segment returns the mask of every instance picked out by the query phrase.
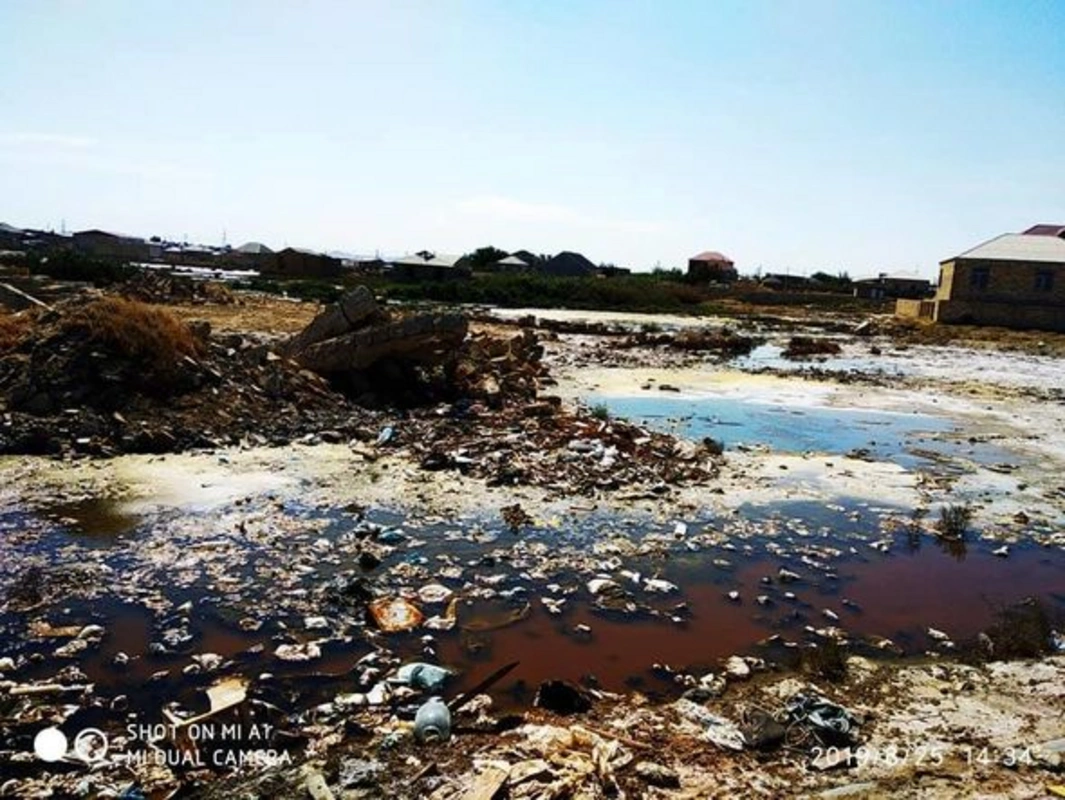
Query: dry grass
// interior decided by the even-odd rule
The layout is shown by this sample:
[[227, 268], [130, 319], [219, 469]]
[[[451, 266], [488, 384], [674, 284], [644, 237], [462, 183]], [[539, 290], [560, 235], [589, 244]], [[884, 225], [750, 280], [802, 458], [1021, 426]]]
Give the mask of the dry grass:
[[199, 351], [199, 344], [187, 325], [168, 310], [136, 301], [115, 297], [106, 297], [87, 304], [70, 313], [63, 321], [64, 328], [85, 333], [92, 342], [133, 360], [145, 362], [155, 368], [171, 369], [185, 356], [196, 356]]
[[[320, 309], [317, 304], [309, 302], [294, 302], [275, 297], [245, 293], [240, 293], [239, 304], [182, 304], [168, 305], [168, 310], [187, 320], [205, 320], [211, 322], [212, 330], [223, 332], [252, 333], [256, 332], [288, 335], [298, 333], [311, 321]], [[514, 335], [511, 328], [507, 334]]]
[[16, 348], [26, 337], [32, 326], [33, 321], [29, 313], [12, 314], [0, 308], [0, 354], [5, 354]]

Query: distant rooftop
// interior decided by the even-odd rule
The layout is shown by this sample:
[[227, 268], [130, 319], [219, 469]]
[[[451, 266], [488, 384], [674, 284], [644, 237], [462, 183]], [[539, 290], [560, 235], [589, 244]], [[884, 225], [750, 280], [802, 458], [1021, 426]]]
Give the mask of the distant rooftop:
[[689, 259], [690, 261], [727, 263], [732, 264], [732, 260], [720, 252], [714, 251], [706, 251], [694, 256]]
[[1037, 224], [1022, 232], [1025, 235], [1031, 235], [1048, 236], [1065, 237], [1065, 224]]
[[236, 247], [236, 252], [259, 255], [264, 254], [269, 254], [273, 252], [269, 247], [259, 242], [252, 241], [244, 244], [237, 248]]
[[393, 261], [394, 264], [407, 266], [408, 265], [425, 265], [452, 268], [460, 260], [461, 256], [434, 253], [427, 251], [422, 252], [400, 258]]
[[504, 257], [495, 262], [496, 264], [510, 266], [530, 266], [525, 260], [514, 255]]
[[94, 235], [103, 235], [121, 239], [125, 239], [134, 241], [143, 242], [143, 238], [130, 235], [118, 232], [101, 230], [102, 229], [88, 229], [74, 232], [73, 236]]
[[976, 259], [1057, 263], [1065, 263], [1065, 240], [1054, 236], [1022, 234], [1003, 234], [945, 261], [960, 259]]

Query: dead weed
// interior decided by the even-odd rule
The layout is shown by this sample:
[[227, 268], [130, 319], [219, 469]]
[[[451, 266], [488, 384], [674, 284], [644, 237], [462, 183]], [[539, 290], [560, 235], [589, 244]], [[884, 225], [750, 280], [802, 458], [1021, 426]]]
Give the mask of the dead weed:
[[170, 369], [184, 357], [198, 355], [200, 344], [187, 325], [170, 311], [138, 301], [115, 297], [106, 297], [87, 304], [75, 310], [65, 318], [63, 324], [68, 330], [84, 332], [92, 342], [133, 360], [149, 363], [158, 368]]

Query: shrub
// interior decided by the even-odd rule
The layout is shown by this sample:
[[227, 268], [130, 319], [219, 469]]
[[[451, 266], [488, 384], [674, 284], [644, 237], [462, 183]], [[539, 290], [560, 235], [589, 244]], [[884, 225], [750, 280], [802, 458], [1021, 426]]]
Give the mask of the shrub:
[[63, 327], [68, 330], [85, 334], [91, 342], [124, 357], [150, 365], [155, 369], [170, 370], [185, 356], [196, 356], [199, 351], [198, 342], [187, 325], [169, 311], [137, 301], [114, 297], [106, 297], [89, 303], [74, 310], [63, 321]]
[[72, 250], [56, 250], [43, 255], [35, 255], [27, 258], [27, 268], [30, 273], [44, 275], [56, 279], [91, 283], [100, 288], [128, 280], [137, 274], [137, 268], [119, 260], [91, 256]]
[[597, 403], [590, 409], [591, 416], [599, 420], [605, 421], [610, 418], [610, 414], [608, 406], [604, 403]]
[[972, 509], [967, 505], [956, 505], [952, 504], [940, 508], [940, 516], [935, 526], [941, 536], [954, 539], [963, 539], [966, 533], [972, 517]]
[[[994, 612], [993, 621], [984, 633], [972, 640], [962, 643], [961, 659], [969, 663], [982, 663], [993, 660], [1037, 658], [1053, 652], [1051, 637], [1055, 622], [1044, 603], [1034, 598], [1027, 598], [1019, 603], [998, 608]], [[1061, 623], [1060, 614], [1057, 623]]]

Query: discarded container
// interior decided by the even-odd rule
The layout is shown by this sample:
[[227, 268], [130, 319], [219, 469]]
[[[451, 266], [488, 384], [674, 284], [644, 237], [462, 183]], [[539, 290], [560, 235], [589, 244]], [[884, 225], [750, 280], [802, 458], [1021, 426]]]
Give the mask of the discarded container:
[[398, 632], [410, 630], [418, 626], [423, 622], [424, 616], [420, 610], [410, 602], [402, 598], [382, 598], [372, 602], [369, 606], [370, 613], [375, 623], [384, 632]]
[[390, 682], [434, 692], [442, 689], [447, 679], [452, 674], [450, 670], [436, 665], [419, 662], [402, 665], [394, 677], [390, 678]]
[[438, 742], [445, 742], [450, 738], [451, 726], [451, 716], [448, 707], [440, 697], [434, 696], [419, 708], [415, 716], [414, 729], [414, 734], [417, 740], [423, 743]]

